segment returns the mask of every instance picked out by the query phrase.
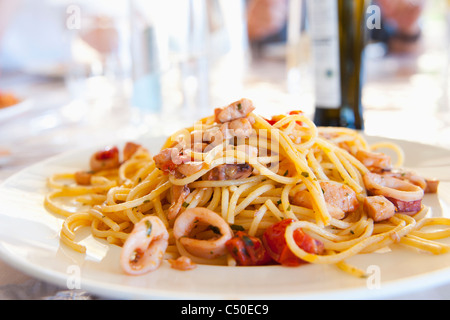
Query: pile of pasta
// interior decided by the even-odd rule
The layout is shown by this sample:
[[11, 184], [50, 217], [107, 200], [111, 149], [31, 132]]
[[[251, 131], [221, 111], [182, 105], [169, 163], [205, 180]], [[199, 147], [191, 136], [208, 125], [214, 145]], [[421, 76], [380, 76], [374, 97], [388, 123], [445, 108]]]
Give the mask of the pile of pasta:
[[[261, 250], [269, 251], [269, 259], [264, 260], [264, 264], [281, 263], [267, 245], [267, 232], [282, 222], [287, 222], [278, 240], [289, 253], [290, 261], [297, 259], [303, 263], [335, 265], [356, 276], [364, 276], [365, 272], [345, 262], [354, 255], [373, 252], [395, 243], [437, 254], [447, 253], [450, 247], [436, 240], [450, 236], [449, 220], [441, 217], [428, 217], [428, 208], [422, 203], [423, 193], [436, 191], [438, 183], [402, 169], [404, 155], [399, 147], [390, 143], [368, 144], [360, 132], [348, 128], [318, 127], [299, 110], [267, 119], [255, 113], [252, 102], [245, 98], [215, 110], [214, 115], [201, 119], [191, 127], [182, 129], [169, 137], [158, 154], [152, 154], [142, 145], [127, 142], [121, 154], [117, 147], [108, 148], [91, 156], [91, 169], [81, 168], [79, 172], [57, 173], [47, 179], [50, 190], [45, 199], [45, 207], [52, 212], [65, 217], [60, 234], [61, 241], [78, 252], [86, 252], [86, 248], [76, 240], [77, 231], [82, 227], [89, 227], [93, 236], [122, 247], [144, 234], [148, 237], [158, 229], [165, 229], [163, 234], [148, 241], [165, 242], [161, 250], [145, 263], [159, 264], [161, 260], [189, 262], [179, 269], [189, 269], [197, 264], [210, 264], [228, 266], [253, 265], [243, 263], [239, 256], [254, 262], [253, 251], [257, 244]], [[198, 240], [195, 245], [205, 246], [227, 233], [210, 222], [206, 222], [202, 230], [194, 234], [191, 225], [201, 220], [200, 208], [226, 224], [231, 231], [227, 243], [238, 237], [241, 242], [231, 250], [220, 250], [209, 258], [198, 254], [183, 239], [189, 238]], [[188, 213], [198, 218], [187, 227], [184, 234], [177, 236], [177, 220], [185, 219]], [[132, 264], [143, 257], [152, 244], [147, 242], [126, 259]], [[298, 242], [296, 234], [299, 230], [310, 239], [318, 251]], [[396, 154], [396, 163], [392, 164], [389, 156], [380, 152], [381, 148], [389, 148]], [[136, 230], [138, 224], [146, 220], [147, 230], [139, 235]], [[160, 226], [148, 217], [158, 219]], [[371, 198], [382, 202], [370, 203]], [[437, 230], [424, 227], [439, 226]], [[397, 191], [401, 199], [394, 199]]]

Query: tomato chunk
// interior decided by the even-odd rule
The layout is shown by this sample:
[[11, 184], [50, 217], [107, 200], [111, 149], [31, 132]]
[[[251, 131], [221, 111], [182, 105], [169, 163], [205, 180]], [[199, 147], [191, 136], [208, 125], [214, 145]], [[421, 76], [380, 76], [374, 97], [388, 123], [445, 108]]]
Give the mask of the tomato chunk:
[[299, 110], [293, 110], [289, 112], [288, 111], [288, 115], [299, 115], [297, 114], [303, 115], [304, 113], [303, 111]]
[[[276, 115], [269, 119], [264, 118], [269, 124], [273, 126], [277, 122], [285, 117], [285, 115]], [[303, 111], [298, 110], [294, 110], [289, 112], [288, 111], [287, 115], [302, 115], [304, 114]], [[297, 124], [301, 126], [304, 124], [300, 121], [296, 121]]]
[[97, 160], [108, 160], [118, 158], [119, 152], [118, 148], [115, 146], [111, 147], [107, 147], [103, 150], [99, 151], [95, 153], [95, 156]]
[[[304, 114], [303, 111], [298, 110], [294, 110], [289, 112], [288, 111], [288, 115], [302, 115]], [[303, 126], [303, 123], [300, 121], [296, 121], [296, 122], [298, 125]]]
[[274, 124], [286, 116], [282, 115], [275, 115], [274, 117], [273, 115], [271, 119], [264, 118], [269, 124], [273, 126]]
[[[267, 228], [263, 235], [263, 243], [266, 248], [269, 255], [277, 262], [286, 266], [297, 266], [306, 263], [306, 262], [295, 255], [289, 248], [285, 239], [285, 234], [286, 228], [295, 220], [291, 219], [285, 219], [274, 224]], [[298, 246], [308, 253], [319, 254], [323, 253], [324, 249], [322, 242], [314, 239], [305, 233], [300, 228], [295, 230], [293, 236], [295, 241]]]
[[107, 170], [117, 168], [120, 166], [119, 153], [118, 147], [114, 146], [112, 147], [108, 147], [103, 150], [97, 151], [91, 156], [90, 163], [91, 170], [94, 171]]
[[237, 231], [235, 236], [226, 242], [226, 247], [229, 252], [236, 261], [238, 265], [242, 266], [246, 266], [265, 265], [271, 262], [272, 260], [268, 254], [260, 239], [249, 235], [242, 231]]

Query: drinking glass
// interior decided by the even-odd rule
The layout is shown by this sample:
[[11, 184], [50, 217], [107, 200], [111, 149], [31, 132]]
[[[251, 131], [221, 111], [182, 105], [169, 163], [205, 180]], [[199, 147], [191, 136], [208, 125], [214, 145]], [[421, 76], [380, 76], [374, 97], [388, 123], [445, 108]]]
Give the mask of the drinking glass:
[[313, 81], [313, 76], [311, 52], [311, 43], [307, 27], [306, 18], [306, 0], [289, 0], [289, 7], [287, 21], [287, 35], [286, 56], [287, 78], [287, 89], [292, 98], [292, 103], [301, 107], [302, 111], [309, 115], [314, 112]]
[[68, 17], [69, 40], [71, 51], [71, 62], [66, 77], [66, 84], [76, 103], [72, 104], [84, 110], [86, 119], [94, 122], [107, 119], [108, 115], [126, 107], [130, 88], [130, 71], [131, 61], [129, 45], [128, 8], [126, 0], [117, 0], [112, 3], [102, 0], [96, 1], [79, 1], [74, 5], [68, 7], [68, 13], [72, 15]]
[[205, 116], [211, 115], [215, 107], [219, 107], [228, 102], [239, 99], [243, 89], [243, 82], [247, 59], [248, 46], [245, 17], [245, 2], [241, 0], [131, 0], [131, 34], [133, 70], [133, 85], [132, 104], [139, 112], [138, 122], [154, 131], [169, 134]]
[[208, 97], [208, 61], [207, 56], [208, 35], [206, 5], [205, 0], [131, 0], [130, 20], [131, 24], [132, 70], [133, 85], [131, 102], [138, 112], [140, 123], [145, 126], [151, 126], [153, 130], [159, 133], [169, 133], [202, 114], [209, 104]]

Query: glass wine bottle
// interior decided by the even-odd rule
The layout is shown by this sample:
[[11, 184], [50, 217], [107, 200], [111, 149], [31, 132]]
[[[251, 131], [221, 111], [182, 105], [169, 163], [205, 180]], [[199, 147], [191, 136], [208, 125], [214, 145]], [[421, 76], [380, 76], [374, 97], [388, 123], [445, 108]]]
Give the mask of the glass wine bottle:
[[365, 13], [370, 0], [309, 0], [308, 5], [308, 22], [311, 36], [314, 61], [315, 95], [315, 106], [314, 121], [317, 126], [330, 126], [347, 127], [361, 130], [364, 128], [363, 111], [361, 96], [363, 77], [363, 52], [366, 41], [366, 34]]

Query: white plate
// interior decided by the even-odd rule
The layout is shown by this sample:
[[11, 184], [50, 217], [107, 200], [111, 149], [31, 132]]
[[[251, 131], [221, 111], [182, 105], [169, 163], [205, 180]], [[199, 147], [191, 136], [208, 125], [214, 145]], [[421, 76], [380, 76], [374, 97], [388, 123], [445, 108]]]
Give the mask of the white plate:
[[[281, 299], [352, 299], [383, 298], [398, 294], [431, 287], [450, 281], [450, 255], [432, 255], [394, 246], [390, 252], [359, 255], [348, 261], [362, 268], [369, 268], [370, 276], [366, 279], [355, 278], [344, 273], [333, 266], [311, 264], [293, 268], [279, 266], [247, 267], [199, 266], [193, 270], [184, 272], [172, 269], [166, 262], [155, 272], [140, 276], [125, 276], [119, 266], [119, 248], [88, 236], [84, 241], [88, 248], [87, 255], [77, 253], [60, 243], [58, 236], [62, 218], [49, 213], [43, 207], [46, 178], [53, 173], [86, 167], [88, 156], [95, 150], [84, 150], [58, 156], [28, 168], [13, 176], [0, 185], [0, 257], [6, 262], [28, 274], [61, 286], [71, 288], [78, 285], [82, 289], [104, 297], [123, 299]], [[432, 208], [431, 213], [436, 216], [450, 216], [450, 151], [430, 146], [402, 141], [396, 141], [404, 148], [408, 166], [423, 174], [440, 177], [439, 195], [426, 195], [424, 202]], [[149, 148], [154, 151], [161, 145], [153, 143]]]

